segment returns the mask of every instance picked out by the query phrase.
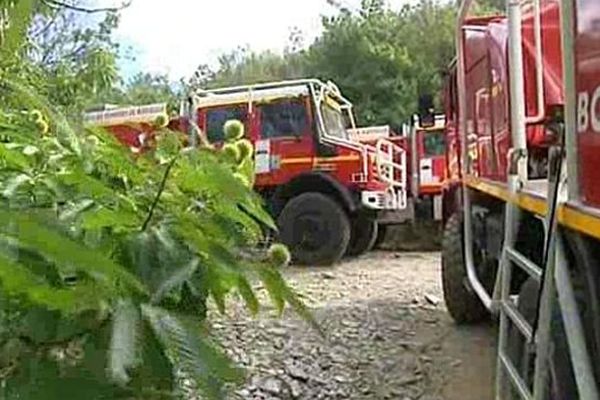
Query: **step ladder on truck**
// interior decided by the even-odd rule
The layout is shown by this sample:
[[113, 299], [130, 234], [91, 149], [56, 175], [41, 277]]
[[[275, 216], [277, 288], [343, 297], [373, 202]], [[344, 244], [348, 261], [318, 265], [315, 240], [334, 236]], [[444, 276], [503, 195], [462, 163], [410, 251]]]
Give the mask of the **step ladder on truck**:
[[600, 274], [600, 149], [600, 72], [600, 4], [595, 0], [507, 0], [507, 16], [469, 17], [473, 0], [462, 0], [457, 27], [457, 59], [452, 65], [445, 91], [446, 129], [446, 150], [449, 168], [443, 194], [444, 234], [442, 273], [445, 300], [451, 316], [459, 323], [473, 323], [492, 315], [500, 319], [495, 394], [496, 400], [511, 399], [557, 400], [562, 399], [599, 400], [600, 364]]
[[[290, 247], [293, 259], [297, 264], [312, 265], [331, 265], [346, 255], [352, 256], [361, 254], [371, 249], [377, 237], [379, 224], [397, 220], [407, 204], [406, 150], [383, 137], [370, 144], [352, 140], [349, 133], [355, 126], [352, 104], [341, 93], [335, 84], [314, 79], [302, 79], [195, 91], [183, 100], [179, 118], [170, 120], [170, 127], [186, 136], [188, 144], [197, 146], [197, 133], [199, 129], [217, 149], [224, 141], [224, 124], [233, 119], [241, 121], [245, 128], [245, 137], [251, 141], [255, 149], [254, 160], [256, 177], [254, 189], [262, 195], [269, 210], [277, 222], [279, 239]], [[110, 129], [115, 132], [124, 130], [123, 124], [111, 124]]]

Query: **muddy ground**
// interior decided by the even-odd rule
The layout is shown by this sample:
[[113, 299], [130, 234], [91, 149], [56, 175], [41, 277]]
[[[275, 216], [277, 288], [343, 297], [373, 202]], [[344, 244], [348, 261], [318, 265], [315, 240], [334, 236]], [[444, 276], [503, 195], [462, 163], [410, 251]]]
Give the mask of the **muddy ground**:
[[231, 356], [247, 368], [248, 375], [245, 384], [231, 394], [231, 399], [319, 399], [480, 400], [492, 399], [495, 339], [494, 328], [491, 324], [469, 327], [457, 327], [450, 319], [443, 304], [439, 269], [439, 253], [418, 253], [374, 252], [360, 258], [347, 261], [333, 268], [322, 269], [290, 268], [285, 271], [286, 278], [303, 294], [327, 335], [324, 339], [292, 313], [286, 313], [283, 319], [273, 318], [273, 309], [263, 311], [258, 318], [249, 317], [241, 304], [233, 304], [227, 318], [212, 314], [213, 333], [230, 351]]

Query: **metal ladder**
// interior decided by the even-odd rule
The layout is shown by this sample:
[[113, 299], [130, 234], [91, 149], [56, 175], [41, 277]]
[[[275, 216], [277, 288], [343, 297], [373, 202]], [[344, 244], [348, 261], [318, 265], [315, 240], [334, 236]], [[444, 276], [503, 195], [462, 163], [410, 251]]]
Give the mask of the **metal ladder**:
[[[551, 153], [547, 197], [547, 210], [545, 218], [545, 235], [544, 264], [543, 269], [518, 251], [515, 247], [516, 232], [518, 228], [520, 209], [514, 202], [508, 201], [506, 205], [506, 214], [505, 243], [500, 264], [500, 291], [497, 303], [500, 319], [496, 383], [496, 400], [505, 400], [508, 388], [512, 385], [521, 400], [545, 400], [548, 392], [548, 365], [551, 346], [550, 336], [554, 307], [558, 306], [563, 320], [570, 357], [579, 397], [583, 400], [596, 400], [600, 398], [593, 372], [592, 361], [587, 351], [584, 330], [568, 268], [561, 231], [557, 226], [557, 212], [559, 201], [559, 194], [563, 185], [560, 166], [563, 161], [564, 150]], [[533, 327], [517, 309], [510, 293], [513, 265], [519, 267], [540, 284], [537, 321]], [[532, 351], [534, 359], [533, 391], [508, 355], [508, 334], [511, 323], [526, 340], [527, 351]], [[517, 174], [510, 175], [511, 194], [517, 194], [522, 184]]]
[[[552, 279], [553, 273], [545, 273], [551, 265], [539, 266], [516, 249], [516, 240], [521, 212], [518, 205], [512, 199], [506, 202], [505, 215], [505, 234], [499, 274], [500, 284], [495, 286], [500, 290], [495, 295], [497, 308], [500, 320], [496, 380], [496, 400], [505, 400], [509, 386], [513, 387], [518, 394], [519, 398], [525, 400], [532, 400], [536, 398], [530, 388], [526, 380], [510, 358], [508, 353], [509, 343], [509, 329], [512, 324], [525, 340], [526, 351], [533, 350], [536, 355], [541, 347], [546, 349], [548, 338], [544, 329], [534, 332], [534, 328], [519, 311], [516, 303], [511, 293], [511, 286], [514, 266], [519, 268], [538, 283], [544, 293], [538, 293], [544, 300], [548, 295], [547, 290], [551, 284], [547, 281]], [[554, 208], [551, 203], [556, 197], [559, 186], [556, 181], [560, 177], [553, 177], [548, 183], [548, 205], [545, 220], [545, 253], [554, 254], [555, 241], [552, 234], [554, 222], [553, 213]], [[509, 176], [509, 188], [512, 197], [516, 196], [523, 187], [524, 183], [516, 174]], [[541, 325], [547, 323], [540, 318], [537, 323]], [[540, 317], [548, 313], [538, 310]], [[547, 306], [546, 301], [541, 301], [541, 307]], [[537, 370], [538, 362], [536, 357], [536, 375], [540, 375]]]

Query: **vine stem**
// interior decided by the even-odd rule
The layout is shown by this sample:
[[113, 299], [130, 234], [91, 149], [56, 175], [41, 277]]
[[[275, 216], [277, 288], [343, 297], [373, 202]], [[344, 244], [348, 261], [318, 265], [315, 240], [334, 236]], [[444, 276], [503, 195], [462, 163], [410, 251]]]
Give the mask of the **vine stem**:
[[155, 210], [159, 202], [161, 196], [165, 188], [167, 180], [171, 170], [175, 163], [178, 157], [174, 157], [169, 163], [164, 173], [157, 193], [150, 208], [149, 212], [142, 226], [141, 231], [144, 232], [147, 228], [153, 216]]

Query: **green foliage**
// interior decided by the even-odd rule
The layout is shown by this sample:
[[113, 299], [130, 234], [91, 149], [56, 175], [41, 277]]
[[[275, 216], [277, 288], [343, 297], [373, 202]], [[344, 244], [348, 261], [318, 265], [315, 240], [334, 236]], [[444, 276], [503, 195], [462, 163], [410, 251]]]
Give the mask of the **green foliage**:
[[226, 143], [221, 150], [227, 159], [231, 162], [237, 164], [240, 162], [241, 158], [241, 153], [239, 149], [235, 144], [231, 143]]
[[108, 102], [116, 102], [122, 104], [131, 104], [136, 105], [158, 103], [168, 103], [170, 110], [176, 110], [178, 106], [179, 94], [174, 88], [166, 75], [145, 73], [139, 73], [126, 83], [124, 88], [121, 93], [115, 94], [107, 98]]
[[[275, 228], [258, 195], [251, 190], [253, 177], [252, 146], [234, 139], [231, 144], [241, 156], [231, 161], [212, 148], [183, 148], [181, 137], [165, 129], [159, 130], [154, 150], [134, 156], [108, 132], [73, 122], [41, 92], [60, 104], [77, 100], [82, 93], [102, 92], [100, 85], [111, 86], [111, 80], [89, 75], [86, 85], [66, 93], [50, 92], [49, 80], [28, 69], [17, 72], [12, 65], [2, 66], [0, 80], [5, 101], [0, 107], [0, 257], [0, 363], [1, 397], [10, 399], [107, 398], [168, 398], [198, 393], [207, 398], [222, 398], [224, 382], [237, 382], [242, 375], [205, 336], [202, 324], [210, 297], [224, 313], [227, 296], [238, 293], [252, 313], [257, 313], [260, 305], [249, 281], [260, 278], [280, 311], [287, 303], [310, 320], [310, 315], [270, 262], [265, 250], [257, 248], [265, 228]], [[88, 64], [90, 73], [108, 61], [93, 51], [98, 58]], [[244, 135], [237, 122], [227, 124], [236, 129], [236, 139]], [[24, 14], [11, 13], [11, 18], [29, 18]], [[243, 182], [235, 174], [241, 174], [247, 181]]]
[[252, 158], [254, 154], [254, 149], [252, 143], [247, 139], [242, 139], [238, 141], [237, 141], [236, 145], [239, 151], [240, 155], [240, 160], [244, 160], [250, 158]]

